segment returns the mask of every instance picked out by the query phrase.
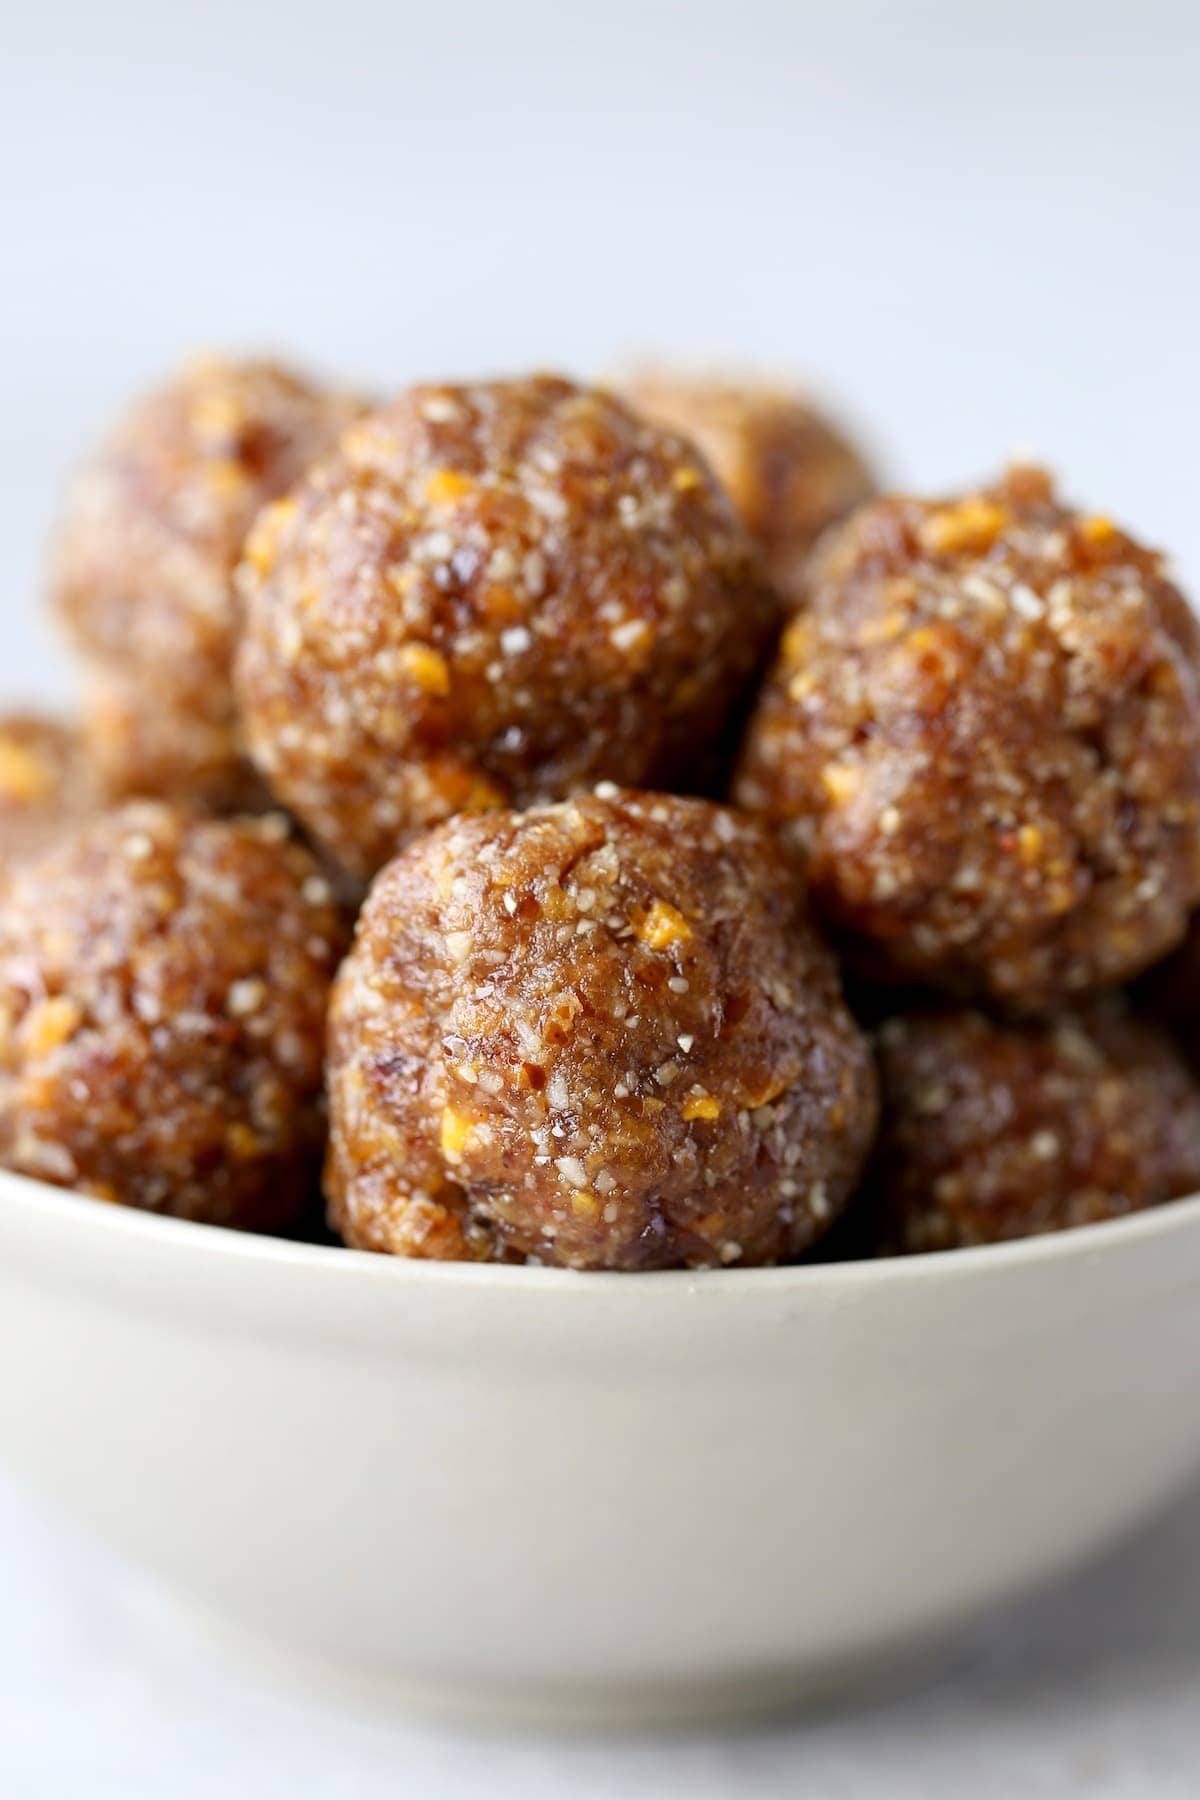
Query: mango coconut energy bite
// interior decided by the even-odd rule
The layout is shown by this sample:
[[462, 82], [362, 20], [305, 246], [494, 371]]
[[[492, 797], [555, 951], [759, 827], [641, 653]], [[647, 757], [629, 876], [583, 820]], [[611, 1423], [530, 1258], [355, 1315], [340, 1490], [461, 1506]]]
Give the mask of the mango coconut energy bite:
[[360, 402], [325, 390], [274, 362], [198, 358], [133, 406], [68, 490], [53, 551], [52, 600], [60, 620], [86, 663], [86, 738], [101, 777], [113, 792], [197, 797], [225, 807], [260, 797], [241, 756], [232, 695], [232, 659], [237, 620], [232, 577], [247, 530], [264, 504], [291, 486], [360, 409]]
[[331, 1138], [326, 1184], [331, 1222], [351, 1246], [413, 1257], [485, 1260], [531, 1259], [579, 1268], [630, 1269], [763, 1263], [799, 1255], [838, 1217], [869, 1149], [877, 1112], [870, 1050], [842, 1003], [833, 960], [806, 922], [782, 856], [755, 824], [707, 802], [620, 791], [604, 783], [592, 796], [529, 811], [464, 815], [416, 841], [376, 879], [332, 1000], [329, 1067]]
[[63, 837], [15, 870], [0, 895], [0, 1164], [111, 1201], [208, 1222], [266, 1229], [291, 1223], [314, 1199], [325, 1135], [322, 1066], [328, 986], [344, 945], [344, 927], [324, 876], [278, 815], [221, 822], [163, 802], [130, 803]]
[[872, 495], [877, 485], [864, 455], [838, 425], [801, 393], [758, 381], [693, 377], [665, 370], [645, 372], [621, 384], [634, 407], [694, 440], [731, 496], [748, 530], [763, 549], [766, 570], [788, 612], [802, 603], [808, 556], [822, 532]]
[[897, 1017], [883, 1026], [877, 1035], [884, 1119], [870, 1184], [883, 1249], [894, 1252], [941, 1250], [1033, 1235], [1122, 1216], [1200, 1190], [1200, 1087], [1166, 1034], [1112, 997], [1044, 1021], [999, 1024], [970, 1009], [948, 1009]]
[[78, 731], [67, 722], [39, 712], [19, 711], [0, 715], [0, 875], [6, 872], [27, 856], [48, 844], [62, 831], [92, 815], [104, 802]]
[[1200, 638], [1196, 622], [1160, 559], [1104, 517], [1063, 505], [1044, 471], [1014, 467], [993, 486], [944, 503], [894, 496], [866, 505], [826, 541], [813, 570], [810, 607], [791, 624], [749, 730], [735, 793], [797, 853], [813, 897], [858, 968], [878, 979], [911, 982], [1032, 1011], [1130, 978], [1177, 944], [1200, 890]]
[[346, 432], [338, 449], [260, 520], [248, 542], [241, 578], [247, 619], [238, 661], [238, 685], [248, 745], [271, 788], [336, 859], [357, 875], [370, 875], [414, 835], [458, 812], [557, 799], [599, 780], [695, 789], [711, 770], [726, 723], [745, 697], [769, 644], [774, 603], [761, 578], [754, 549], [708, 467], [684, 439], [640, 419], [610, 395], [543, 376], [462, 387], [418, 387]]

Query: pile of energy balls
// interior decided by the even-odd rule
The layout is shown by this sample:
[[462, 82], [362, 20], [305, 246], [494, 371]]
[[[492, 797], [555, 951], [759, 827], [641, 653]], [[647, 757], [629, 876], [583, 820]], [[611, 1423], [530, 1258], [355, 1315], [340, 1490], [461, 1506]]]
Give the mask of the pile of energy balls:
[[0, 724], [0, 1163], [107, 1201], [224, 1225], [313, 1235], [392, 1255], [641, 1270], [950, 1249], [1129, 1214], [1200, 1188], [1200, 929], [1200, 629], [1161, 560], [1103, 513], [1075, 510], [1041, 469], [1019, 466], [949, 499], [880, 494], [857, 447], [800, 394], [659, 374], [603, 390], [552, 377], [415, 387], [378, 409], [264, 361], [197, 361], [134, 407], [71, 487], [52, 548], [51, 601], [81, 663], [80, 724], [15, 714]]

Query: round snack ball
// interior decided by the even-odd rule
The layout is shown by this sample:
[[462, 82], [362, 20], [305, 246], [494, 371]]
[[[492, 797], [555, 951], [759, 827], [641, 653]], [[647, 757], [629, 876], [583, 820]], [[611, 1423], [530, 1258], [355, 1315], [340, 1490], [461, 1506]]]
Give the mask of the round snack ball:
[[895, 1017], [877, 1035], [884, 1116], [871, 1180], [886, 1248], [902, 1251], [940, 1250], [1028, 1236], [1118, 1217], [1200, 1190], [1200, 1089], [1163, 1031], [1130, 1013], [1119, 1000], [1106, 1000], [1046, 1021], [998, 1024], [969, 1009]]
[[16, 712], [0, 716], [0, 873], [8, 870], [23, 858], [41, 849], [63, 830], [96, 812], [102, 800], [76, 730], [62, 721], [34, 712]]
[[843, 1007], [831, 958], [805, 922], [780, 855], [754, 823], [706, 802], [618, 791], [603, 783], [594, 795], [521, 814], [464, 815], [415, 843], [377, 878], [334, 993], [329, 1056], [331, 1138], [326, 1180], [331, 1222], [353, 1246], [415, 1257], [488, 1260], [525, 1256], [571, 1267], [633, 1270], [773, 1261], [800, 1254], [840, 1212], [868, 1149], [875, 1121], [874, 1077], [868, 1046]]
[[222, 1224], [267, 1228], [287, 1224], [312, 1200], [323, 1142], [322, 1062], [327, 991], [343, 945], [343, 922], [313, 858], [286, 838], [287, 824], [277, 816], [221, 822], [165, 803], [146, 802], [104, 814], [19, 867], [0, 898], [0, 1164], [46, 1181], [142, 1208]]
[[195, 795], [224, 805], [241, 803], [247, 776], [240, 763], [231, 681], [236, 616], [232, 577], [247, 530], [263, 505], [291, 486], [359, 410], [361, 403], [330, 393], [272, 362], [198, 359], [134, 406], [75, 481], [67, 497], [54, 551], [51, 594], [58, 614], [89, 667], [88, 736], [101, 773], [112, 792]]
[[748, 734], [735, 793], [742, 805], [771, 822], [801, 857], [816, 905], [842, 933], [848, 955], [876, 978], [922, 983], [970, 998], [988, 995], [1014, 1009], [1034, 1010], [1132, 977], [1177, 943], [1200, 889], [1200, 639], [1195, 621], [1159, 560], [1102, 517], [1082, 515], [1059, 503], [1046, 473], [1018, 467], [990, 488], [944, 504], [893, 496], [865, 506], [834, 534], [815, 561], [811, 608], [792, 623]]
[[646, 373], [623, 385], [625, 394], [638, 410], [693, 439], [731, 496], [746, 526], [763, 549], [768, 575], [789, 610], [802, 600], [807, 559], [819, 534], [873, 494], [876, 484], [866, 460], [850, 440], [802, 394], [754, 382], [693, 378], [665, 373]]
[[465, 387], [419, 387], [346, 433], [338, 451], [265, 517], [248, 542], [243, 582], [248, 617], [237, 668], [248, 743], [271, 787], [336, 858], [356, 873], [371, 874], [412, 835], [460, 811], [558, 798], [604, 777], [641, 785], [696, 785], [766, 649], [772, 605], [750, 544], [721, 489], [682, 439], [640, 420], [609, 395], [548, 376]]
[[146, 674], [91, 665], [87, 670], [82, 695], [85, 747], [93, 770], [111, 805], [132, 797], [161, 797], [199, 805], [219, 815], [272, 810], [274, 803], [259, 774], [236, 747], [230, 720], [222, 707], [179, 704], [175, 695], [166, 709], [147, 705]]

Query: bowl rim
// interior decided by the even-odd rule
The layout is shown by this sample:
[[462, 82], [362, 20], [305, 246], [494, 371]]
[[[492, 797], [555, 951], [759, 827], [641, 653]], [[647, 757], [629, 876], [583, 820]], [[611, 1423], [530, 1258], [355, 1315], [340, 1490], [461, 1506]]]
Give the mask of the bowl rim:
[[[335, 1280], [508, 1290], [523, 1293], [627, 1293], [630, 1272], [577, 1270], [547, 1266], [410, 1259], [335, 1245], [310, 1243], [167, 1216], [104, 1201], [0, 1168], [0, 1216], [13, 1212], [35, 1227], [41, 1217], [55, 1228], [160, 1249], [193, 1246], [189, 1254], [238, 1265], [259, 1263], [278, 1270], [336, 1271]], [[716, 1290], [727, 1298], [746, 1287], [779, 1297], [792, 1293], [920, 1284], [935, 1276], [959, 1280], [984, 1270], [1002, 1271], [1118, 1253], [1127, 1246], [1200, 1226], [1199, 1192], [1121, 1217], [1006, 1242], [880, 1258], [741, 1268], [686, 1268], [635, 1272], [639, 1290], [678, 1293], [683, 1284], [706, 1288], [716, 1276]]]

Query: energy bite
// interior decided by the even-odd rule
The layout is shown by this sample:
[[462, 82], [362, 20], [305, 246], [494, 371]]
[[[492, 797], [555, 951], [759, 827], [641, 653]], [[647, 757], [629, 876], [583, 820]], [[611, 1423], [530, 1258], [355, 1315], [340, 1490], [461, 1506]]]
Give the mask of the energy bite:
[[229, 716], [218, 717], [224, 706], [184, 703], [177, 694], [166, 709], [147, 701], [147, 674], [89, 666], [81, 695], [85, 747], [110, 804], [137, 797], [165, 798], [198, 804], [219, 815], [270, 810], [273, 803], [265, 784], [236, 747], [236, 728]]
[[624, 392], [636, 408], [694, 440], [731, 496], [744, 523], [763, 550], [769, 576], [789, 611], [802, 601], [807, 560], [818, 535], [875, 492], [875, 480], [862, 454], [836, 425], [800, 394], [759, 383], [646, 373], [624, 384]]
[[1068, 509], [1043, 471], [1015, 467], [994, 486], [945, 503], [893, 496], [867, 505], [834, 534], [815, 560], [809, 609], [792, 623], [748, 734], [735, 794], [742, 805], [769, 821], [800, 856], [817, 906], [843, 935], [848, 955], [877, 979], [919, 982], [969, 998], [990, 997], [1015, 1009], [1035, 1010], [1133, 977], [1177, 943], [1200, 890], [1200, 638], [1195, 620], [1156, 556], [1104, 518]]
[[112, 791], [197, 796], [221, 805], [241, 805], [250, 789], [239, 749], [230, 679], [237, 620], [232, 578], [247, 530], [263, 505], [291, 486], [362, 406], [271, 362], [197, 359], [134, 407], [72, 485], [59, 526], [52, 567], [52, 602], [88, 668], [87, 715], [89, 746]]
[[1135, 1212], [1200, 1189], [1200, 1089], [1165, 1033], [1131, 1013], [1120, 999], [1106, 999], [1048, 1021], [1000, 1025], [969, 1009], [895, 1017], [877, 1035], [884, 1114], [872, 1180], [885, 1246], [898, 1251], [927, 1251], [994, 1242], [1073, 1227]]
[[463, 387], [419, 387], [347, 431], [338, 451], [262, 518], [249, 540], [241, 578], [247, 620], [238, 658], [238, 685], [250, 751], [273, 789], [335, 857], [355, 873], [370, 875], [413, 835], [459, 812], [558, 798], [604, 777], [639, 785], [696, 786], [767, 648], [773, 604], [729, 501], [686, 442], [637, 418], [608, 394], [544, 376]]
[[199, 1220], [265, 1229], [289, 1223], [311, 1201], [323, 1146], [322, 1060], [328, 987], [343, 945], [343, 924], [324, 877], [278, 816], [220, 822], [164, 803], [141, 803], [105, 814], [18, 867], [0, 897], [0, 1164], [111, 1201]]
[[755, 824], [707, 802], [617, 791], [605, 783], [594, 795], [528, 812], [464, 815], [414, 843], [377, 878], [332, 1000], [329, 1065], [331, 1139], [326, 1182], [331, 1222], [352, 1246], [414, 1257], [486, 1260], [526, 1257], [576, 1268], [639, 1269], [767, 1262], [800, 1254], [840, 1213], [870, 1144], [877, 1106], [870, 1050], [842, 1004], [833, 962], [806, 922], [780, 854]]
[[43, 847], [62, 831], [94, 812], [102, 801], [75, 729], [60, 720], [35, 712], [16, 712], [0, 716], [0, 873], [6, 872], [23, 858]]

